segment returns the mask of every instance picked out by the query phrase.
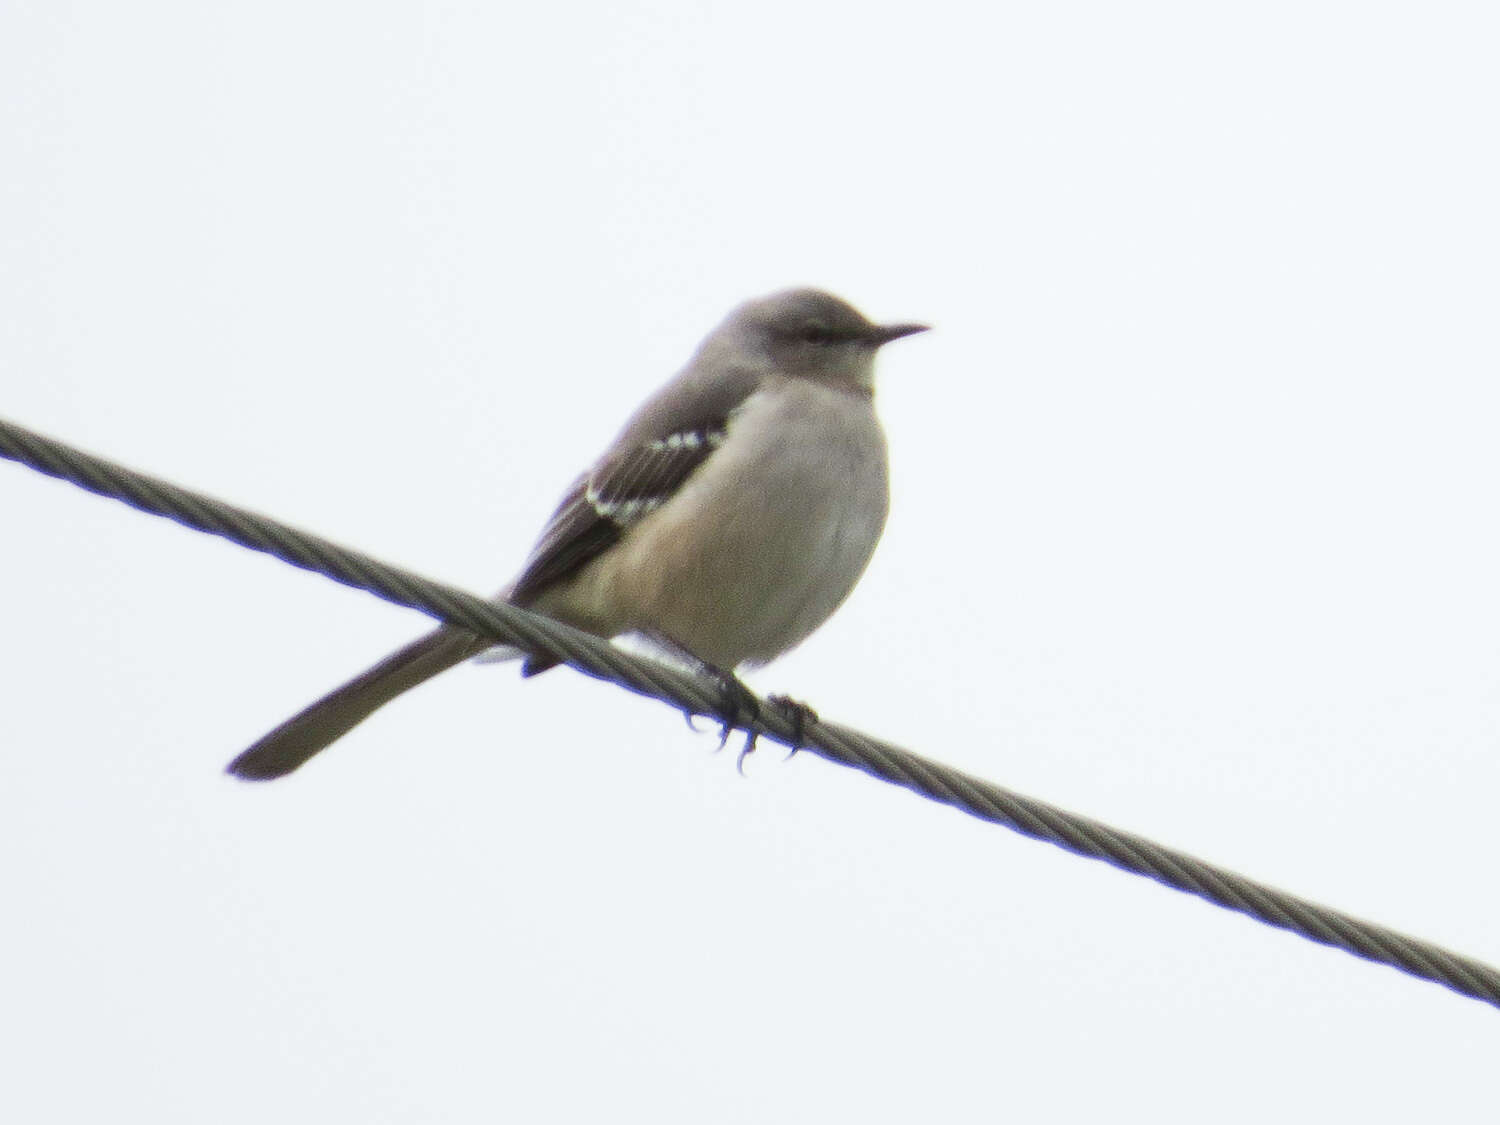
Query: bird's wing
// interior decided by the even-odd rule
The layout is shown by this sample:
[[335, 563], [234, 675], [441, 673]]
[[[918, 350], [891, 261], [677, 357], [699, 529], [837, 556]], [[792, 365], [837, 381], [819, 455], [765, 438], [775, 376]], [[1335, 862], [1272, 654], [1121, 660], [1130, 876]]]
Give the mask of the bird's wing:
[[665, 504], [683, 483], [714, 453], [726, 437], [731, 413], [754, 391], [757, 379], [748, 371], [740, 378], [719, 376], [710, 394], [680, 378], [645, 405], [598, 463], [572, 485], [542, 531], [519, 577], [509, 591], [510, 601], [526, 606], [553, 583], [566, 579], [615, 543], [628, 528]]

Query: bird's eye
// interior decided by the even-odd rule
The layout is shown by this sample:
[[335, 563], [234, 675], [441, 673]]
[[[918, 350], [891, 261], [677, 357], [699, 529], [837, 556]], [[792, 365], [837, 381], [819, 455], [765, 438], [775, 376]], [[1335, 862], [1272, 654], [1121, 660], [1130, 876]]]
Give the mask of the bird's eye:
[[798, 333], [799, 339], [807, 343], [825, 345], [833, 343], [835, 339], [834, 335], [830, 327], [822, 321], [808, 321], [803, 324]]

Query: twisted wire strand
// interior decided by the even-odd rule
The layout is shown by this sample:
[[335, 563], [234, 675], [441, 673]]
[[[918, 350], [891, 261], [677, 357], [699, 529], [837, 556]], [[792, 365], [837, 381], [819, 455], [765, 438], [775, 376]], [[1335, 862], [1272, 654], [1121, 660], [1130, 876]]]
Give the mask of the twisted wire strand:
[[[1314, 941], [1446, 986], [1463, 995], [1500, 1007], [1500, 970], [1424, 941], [1305, 900], [1127, 832], [995, 785], [836, 723], [819, 720], [802, 733], [801, 748], [983, 819], [1089, 858], [1097, 859]], [[136, 508], [224, 538], [527, 652], [559, 659], [581, 671], [697, 715], [715, 715], [722, 702], [721, 684], [621, 650], [608, 641], [514, 606], [492, 602], [392, 566], [274, 520], [136, 472], [0, 419], [0, 455]], [[742, 724], [743, 729], [792, 746], [797, 735], [790, 717], [767, 705], [756, 719]]]

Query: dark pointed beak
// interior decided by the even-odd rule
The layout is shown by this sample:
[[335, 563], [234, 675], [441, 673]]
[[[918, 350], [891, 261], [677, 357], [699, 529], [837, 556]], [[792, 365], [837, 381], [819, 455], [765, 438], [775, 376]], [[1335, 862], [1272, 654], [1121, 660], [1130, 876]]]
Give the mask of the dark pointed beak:
[[868, 336], [877, 346], [881, 346], [894, 340], [930, 330], [928, 325], [913, 323], [902, 323], [887, 325], [876, 325]]

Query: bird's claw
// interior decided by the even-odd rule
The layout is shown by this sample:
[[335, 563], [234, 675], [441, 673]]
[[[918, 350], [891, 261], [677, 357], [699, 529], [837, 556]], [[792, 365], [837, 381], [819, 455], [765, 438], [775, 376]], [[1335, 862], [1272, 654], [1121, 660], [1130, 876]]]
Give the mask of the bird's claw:
[[746, 776], [743, 766], [744, 761], [756, 748], [758, 737], [758, 733], [752, 730], [747, 732], [745, 742], [736, 760], [736, 769], [741, 778]]

